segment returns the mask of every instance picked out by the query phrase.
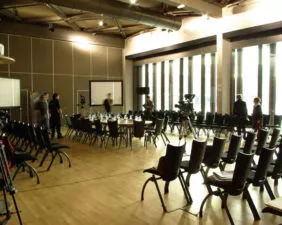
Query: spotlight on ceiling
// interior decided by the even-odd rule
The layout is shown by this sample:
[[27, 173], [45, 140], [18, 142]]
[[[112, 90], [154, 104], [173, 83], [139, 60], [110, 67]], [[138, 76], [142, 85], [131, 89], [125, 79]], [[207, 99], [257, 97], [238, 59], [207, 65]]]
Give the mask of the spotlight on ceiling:
[[99, 26], [103, 26], [104, 24], [103, 20], [100, 20], [99, 22]]
[[179, 9], [181, 9], [185, 7], [185, 5], [183, 4], [181, 4], [176, 7]]
[[49, 24], [48, 26], [48, 30], [52, 32], [54, 32], [54, 24]]
[[134, 4], [138, 1], [136, 0], [130, 0], [131, 5], [132, 4]]

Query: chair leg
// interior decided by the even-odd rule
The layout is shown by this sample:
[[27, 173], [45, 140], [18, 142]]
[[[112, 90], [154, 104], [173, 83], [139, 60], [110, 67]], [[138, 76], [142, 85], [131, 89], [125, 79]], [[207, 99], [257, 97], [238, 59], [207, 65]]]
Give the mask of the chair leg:
[[153, 176], [153, 182], [154, 182], [159, 196], [163, 209], [164, 212], [167, 212], [166, 205], [165, 207], [164, 201], [161, 194], [157, 181], [155, 178], [154, 174]]
[[56, 152], [54, 155], [52, 152], [52, 159], [47, 169], [47, 171], [49, 171], [54, 161], [54, 160], [58, 153]]
[[162, 133], [164, 136], [168, 143], [170, 143], [170, 141], [164, 131]]
[[110, 138], [109, 136], [108, 136], [105, 146], [105, 150], [107, 148], [108, 142]]
[[165, 194], [169, 193], [169, 182], [165, 182], [164, 192]]
[[184, 194], [188, 204], [192, 204], [193, 201], [189, 191], [189, 189], [187, 185], [184, 180], [183, 174], [181, 173], [180, 172], [178, 177], [181, 184], [182, 188], [184, 192]]
[[235, 225], [229, 210], [227, 206], [227, 201], [228, 195], [226, 192], [224, 195], [224, 200], [222, 201], [224, 201], [223, 205], [226, 206], [224, 208], [226, 212], [228, 217], [231, 224], [231, 225]]
[[142, 188], [141, 197], [142, 202], [144, 199], [144, 195], [145, 189], [147, 185], [150, 181], [154, 181], [152, 179], [154, 178], [151, 177], [147, 179]]
[[274, 194], [271, 188], [267, 179], [266, 179], [264, 183], [264, 185], [268, 193], [271, 200], [274, 200], [275, 198]]
[[164, 138], [161, 132], [160, 135], [162, 139], [165, 146], [166, 146], [166, 143]]
[[47, 157], [49, 152], [48, 151], [47, 149], [40, 163], [39, 167], [43, 166], [44, 161], [45, 163], [46, 157]]
[[58, 155], [61, 157], [60, 153], [61, 154], [63, 154], [67, 159], [69, 163], [69, 168], [71, 168], [72, 164], [71, 165], [71, 160], [69, 156], [66, 152], [62, 151], [61, 152], [60, 150]]
[[13, 175], [12, 179], [13, 181], [21, 168], [21, 166], [18, 166], [16, 170]]
[[25, 162], [26, 166], [32, 171], [34, 171], [32, 172], [36, 175], [37, 179], [37, 184], [40, 184], [40, 181], [39, 176], [35, 168], [32, 167], [29, 163]]
[[245, 188], [244, 192], [244, 196], [245, 195], [250, 208], [252, 212], [253, 216], [255, 220], [259, 220], [261, 219], [256, 208], [249, 192], [248, 189]]
[[209, 193], [204, 199], [202, 203], [201, 204], [199, 214], [200, 217], [204, 216], [203, 215], [203, 208], [205, 203], [212, 194], [213, 196], [213, 193]]

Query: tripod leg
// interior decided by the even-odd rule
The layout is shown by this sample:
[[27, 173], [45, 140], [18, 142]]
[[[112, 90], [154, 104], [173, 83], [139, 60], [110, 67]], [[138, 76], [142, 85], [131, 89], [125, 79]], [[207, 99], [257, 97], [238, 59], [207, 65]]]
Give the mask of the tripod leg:
[[14, 195], [13, 193], [12, 196], [13, 201], [16, 211], [19, 222], [20, 225], [23, 225], [20, 213], [16, 200], [15, 196]]

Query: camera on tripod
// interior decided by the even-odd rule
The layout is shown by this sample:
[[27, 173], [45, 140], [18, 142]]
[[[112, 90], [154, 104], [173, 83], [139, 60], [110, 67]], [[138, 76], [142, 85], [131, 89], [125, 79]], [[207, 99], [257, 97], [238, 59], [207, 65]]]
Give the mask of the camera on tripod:
[[179, 108], [180, 114], [185, 118], [193, 116], [194, 114], [193, 102], [192, 102], [195, 96], [194, 94], [185, 94], [184, 97], [184, 101], [179, 101], [179, 104], [175, 104], [175, 107], [178, 108]]

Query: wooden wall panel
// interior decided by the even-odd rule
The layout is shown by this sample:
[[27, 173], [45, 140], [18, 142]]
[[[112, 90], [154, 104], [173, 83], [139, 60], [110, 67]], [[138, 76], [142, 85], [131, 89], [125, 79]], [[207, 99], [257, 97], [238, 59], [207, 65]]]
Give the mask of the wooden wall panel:
[[74, 45], [73, 49], [74, 65], [74, 72], [75, 76], [79, 75], [80, 76], [84, 75], [85, 76], [90, 76], [90, 50], [86, 49], [82, 49]]
[[32, 56], [33, 64], [32, 62], [33, 68], [33, 72], [36, 73], [41, 73], [52, 74], [53, 70], [53, 55], [52, 50], [53, 52], [52, 41], [50, 40], [38, 39], [32, 38]]
[[12, 64], [11, 63], [10, 69], [11, 67], [11, 72], [19, 72], [24, 73], [31, 72], [31, 39], [27, 37], [18, 36], [14, 36], [10, 35], [10, 56], [16, 60], [16, 63]]
[[107, 74], [107, 47], [103, 46], [94, 46], [92, 49], [92, 73], [94, 77], [97, 76], [104, 77], [106, 80]]
[[122, 76], [122, 49], [114, 48], [109, 48], [108, 65], [109, 63], [109, 77], [114, 77], [121, 78]]
[[58, 41], [54, 41], [54, 70], [55, 74], [72, 74], [72, 43], [68, 42]]
[[50, 93], [51, 96], [53, 92], [53, 77], [52, 75], [48, 75], [34, 74], [33, 77], [33, 91], [42, 93], [46, 92]]

